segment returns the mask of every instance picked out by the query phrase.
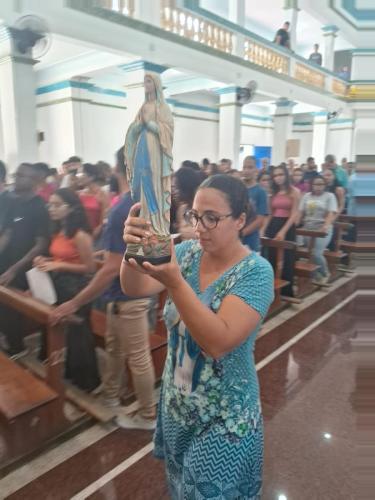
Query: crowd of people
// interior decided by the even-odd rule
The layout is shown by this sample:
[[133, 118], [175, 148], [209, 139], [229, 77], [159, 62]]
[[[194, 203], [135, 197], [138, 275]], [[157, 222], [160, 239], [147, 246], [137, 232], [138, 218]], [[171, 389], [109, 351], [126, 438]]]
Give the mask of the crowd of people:
[[[148, 241], [147, 221], [139, 219], [130, 194], [122, 147], [116, 152], [116, 165], [84, 163], [73, 155], [58, 172], [44, 163], [22, 163], [16, 170], [13, 183], [8, 184], [5, 165], [0, 161], [0, 285], [28, 290], [27, 271], [34, 267], [51, 276], [57, 295], [57, 305], [49, 319], [53, 325], [75, 314], [81, 318], [81, 323], [67, 322], [65, 377], [79, 388], [98, 397], [102, 403], [116, 410], [118, 424], [123, 427], [151, 430], [156, 428], [155, 376], [149, 345], [149, 310], [156, 296], [166, 289], [170, 295], [164, 312], [170, 340], [179, 356], [167, 360], [155, 440], [155, 455], [177, 461], [166, 468], [171, 489], [182, 488], [184, 467], [196, 468], [201, 454], [209, 453], [212, 446], [222, 445], [229, 460], [236, 460], [255, 437], [242, 424], [249, 403], [252, 409], [252, 430], [256, 430], [257, 448], [262, 448], [262, 429], [258, 390], [251, 356], [257, 331], [273, 299], [272, 267], [276, 257], [261, 246], [261, 237], [296, 242], [296, 227], [324, 231], [325, 237], [316, 238], [313, 253], [318, 269], [314, 278], [320, 284], [330, 279], [324, 253], [332, 238], [334, 221], [346, 206], [349, 170], [354, 167], [344, 159], [340, 167], [332, 154], [327, 155], [321, 173], [312, 157], [299, 167], [291, 161], [273, 167], [265, 157], [258, 169], [256, 157], [247, 155], [240, 170], [234, 169], [230, 158], [212, 164], [206, 157], [200, 164], [186, 159], [172, 177], [171, 233], [178, 233], [182, 241], [171, 264], [156, 267], [145, 264], [141, 270], [135, 262], [122, 262], [127, 243]], [[25, 354], [22, 320], [11, 308], [0, 305], [0, 331], [3, 336], [2, 348], [14, 359]], [[106, 303], [106, 370], [100, 374], [90, 320], [92, 302], [103, 296]], [[188, 432], [192, 441], [205, 431], [213, 434], [196, 456], [190, 455], [190, 465], [177, 463]], [[121, 406], [127, 391], [126, 364], [131, 373], [139, 409], [128, 415]], [[286, 251], [283, 264], [283, 277], [288, 283], [282, 294], [294, 296], [294, 253]], [[248, 492], [260, 485], [262, 464], [260, 459], [245, 476]], [[245, 377], [240, 400], [231, 389], [241, 377]], [[107, 254], [102, 266], [97, 270], [94, 251], [103, 251]], [[228, 463], [216, 465], [222, 479], [228, 476]], [[41, 362], [46, 358], [45, 338], [42, 334], [39, 355]], [[187, 368], [182, 361], [185, 349], [195, 364]], [[192, 402], [187, 396], [192, 392], [206, 395], [203, 400]], [[221, 383], [221, 406], [217, 401], [217, 388]], [[190, 380], [185, 380], [190, 369]]]

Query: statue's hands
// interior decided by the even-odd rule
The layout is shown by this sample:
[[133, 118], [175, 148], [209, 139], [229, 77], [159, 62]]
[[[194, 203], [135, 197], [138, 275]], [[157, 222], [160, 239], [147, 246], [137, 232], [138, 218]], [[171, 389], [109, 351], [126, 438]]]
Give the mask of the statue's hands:
[[145, 125], [148, 130], [153, 133], [156, 134], [159, 132], [159, 128], [156, 122], [151, 120], [147, 122], [146, 121]]
[[146, 245], [149, 241], [152, 236], [151, 229], [151, 222], [143, 218], [139, 217], [141, 205], [140, 203], [135, 203], [131, 208], [127, 219], [125, 222], [123, 237], [125, 244], [138, 244]]

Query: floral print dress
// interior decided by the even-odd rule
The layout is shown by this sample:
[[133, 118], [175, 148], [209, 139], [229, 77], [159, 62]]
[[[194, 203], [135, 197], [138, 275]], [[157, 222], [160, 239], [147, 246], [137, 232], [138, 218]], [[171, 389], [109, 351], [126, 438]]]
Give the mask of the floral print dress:
[[[172, 500], [192, 499], [197, 500], [204, 499], [247, 500], [260, 498], [262, 482], [263, 450], [263, 426], [259, 395], [259, 389], [253, 354], [255, 340], [261, 321], [242, 344], [229, 353], [216, 360], [204, 354], [185, 327], [174, 304], [169, 299], [165, 305], [164, 315], [169, 334], [168, 354], [163, 376], [157, 426], [154, 439], [156, 457], [165, 459], [167, 479]], [[198, 241], [186, 241], [176, 247], [177, 259], [184, 277], [202, 302], [216, 313], [225, 297], [229, 295], [237, 296], [259, 313], [263, 320], [273, 299], [273, 272], [269, 262], [252, 252], [201, 292], [199, 282], [201, 248]]]

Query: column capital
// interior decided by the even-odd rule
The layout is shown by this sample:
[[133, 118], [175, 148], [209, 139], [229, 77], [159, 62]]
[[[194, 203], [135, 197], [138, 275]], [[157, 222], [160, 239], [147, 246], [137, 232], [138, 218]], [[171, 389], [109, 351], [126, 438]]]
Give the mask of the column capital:
[[325, 25], [321, 27], [321, 29], [323, 32], [323, 36], [332, 36], [336, 37], [339, 30], [339, 28], [335, 25]]
[[131, 72], [141, 70], [148, 72], [158, 73], [159, 75], [168, 69], [171, 69], [167, 66], [161, 65], [151, 62], [143, 60], [139, 60], [119, 66], [119, 68], [125, 72]]
[[275, 112], [275, 116], [278, 115], [288, 115], [292, 114], [293, 108], [297, 103], [297, 102], [282, 97], [278, 99], [273, 103], [276, 107]]

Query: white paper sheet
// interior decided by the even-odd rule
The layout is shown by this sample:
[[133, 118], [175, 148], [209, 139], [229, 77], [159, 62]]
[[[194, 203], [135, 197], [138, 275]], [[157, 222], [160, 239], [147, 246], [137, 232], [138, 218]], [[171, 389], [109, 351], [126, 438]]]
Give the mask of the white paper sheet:
[[33, 268], [26, 273], [28, 284], [33, 297], [46, 303], [53, 306], [57, 301], [57, 297], [53, 282], [49, 274], [36, 268]]

